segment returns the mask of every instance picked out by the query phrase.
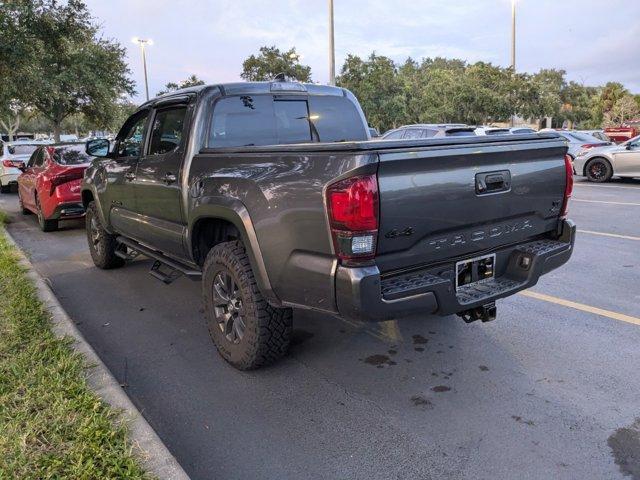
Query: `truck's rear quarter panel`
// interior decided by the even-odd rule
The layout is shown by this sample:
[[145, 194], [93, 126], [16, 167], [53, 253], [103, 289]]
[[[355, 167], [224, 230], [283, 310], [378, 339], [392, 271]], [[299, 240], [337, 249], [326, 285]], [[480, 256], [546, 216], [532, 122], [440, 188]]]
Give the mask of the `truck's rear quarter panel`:
[[270, 282], [278, 298], [286, 303], [336, 312], [334, 276], [336, 264], [332, 249], [324, 203], [324, 189], [326, 185], [343, 176], [375, 172], [377, 165], [377, 155], [370, 153], [334, 152], [301, 152], [275, 152], [270, 153], [203, 153], [195, 156], [191, 164], [189, 184], [203, 183], [204, 190], [198, 199], [191, 199], [190, 212], [204, 199], [220, 199], [216, 203], [225, 205], [230, 197], [236, 199], [244, 205], [250, 214]]

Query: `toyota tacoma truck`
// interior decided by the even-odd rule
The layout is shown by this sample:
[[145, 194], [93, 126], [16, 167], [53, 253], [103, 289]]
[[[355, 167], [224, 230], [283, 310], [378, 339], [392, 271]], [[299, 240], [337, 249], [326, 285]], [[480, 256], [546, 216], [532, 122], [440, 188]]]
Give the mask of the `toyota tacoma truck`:
[[371, 140], [366, 120], [356, 98], [343, 88], [281, 81], [194, 87], [162, 96], [143, 104], [125, 123], [113, 143], [103, 138], [87, 142], [87, 153], [98, 157], [86, 171], [82, 186], [89, 250], [96, 266], [103, 269], [117, 268], [140, 254], [154, 260], [150, 273], [167, 284], [181, 275], [201, 280], [204, 307], [211, 337], [222, 357], [237, 368], [248, 369], [271, 363], [286, 352], [292, 333], [292, 308], [309, 309], [353, 319], [384, 320], [414, 314], [457, 314], [467, 321], [494, 319], [496, 311], [495, 301], [536, 284], [540, 276], [566, 263], [572, 253], [576, 226], [566, 217], [573, 184], [566, 143], [554, 133], [405, 140]]

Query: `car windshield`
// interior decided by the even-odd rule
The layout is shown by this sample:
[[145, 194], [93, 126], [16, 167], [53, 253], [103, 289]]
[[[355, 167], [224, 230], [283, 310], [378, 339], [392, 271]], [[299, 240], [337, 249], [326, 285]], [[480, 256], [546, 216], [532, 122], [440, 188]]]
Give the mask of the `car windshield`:
[[18, 145], [14, 144], [15, 145], [8, 145], [8, 151], [10, 155], [30, 155], [39, 147], [36, 145], [26, 144], [22, 145]]
[[56, 147], [53, 154], [53, 160], [60, 165], [78, 165], [88, 163], [91, 161], [92, 157], [85, 152], [84, 144], [71, 146]]

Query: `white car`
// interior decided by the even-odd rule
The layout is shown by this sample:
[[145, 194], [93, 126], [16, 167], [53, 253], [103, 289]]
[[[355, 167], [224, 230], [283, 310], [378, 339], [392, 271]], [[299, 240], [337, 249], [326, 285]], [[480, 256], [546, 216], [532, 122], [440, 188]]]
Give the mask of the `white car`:
[[511, 134], [510, 129], [508, 128], [495, 127], [485, 126], [480, 126], [475, 129], [475, 134], [479, 136], [494, 135], [507, 135]]
[[0, 193], [9, 193], [12, 186], [17, 184], [17, 178], [22, 172], [21, 168], [30, 157], [32, 153], [36, 150], [38, 146], [49, 142], [22, 140], [13, 142], [0, 142]]
[[574, 170], [577, 175], [585, 176], [590, 182], [605, 182], [611, 179], [612, 176], [625, 177], [640, 177], [640, 136], [637, 136], [619, 145], [610, 145], [598, 147], [580, 151], [574, 161]]

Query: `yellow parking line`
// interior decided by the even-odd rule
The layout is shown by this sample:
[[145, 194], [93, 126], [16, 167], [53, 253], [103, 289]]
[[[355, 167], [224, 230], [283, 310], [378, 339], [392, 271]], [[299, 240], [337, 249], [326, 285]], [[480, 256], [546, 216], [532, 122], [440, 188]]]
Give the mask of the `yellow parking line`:
[[602, 316], [616, 320], [636, 325], [640, 325], [640, 318], [635, 317], [607, 310], [571, 301], [556, 297], [535, 292], [528, 290], [519, 292], [521, 295], [540, 300], [556, 304], [586, 312]]
[[589, 200], [573, 198], [570, 200], [572, 201], [590, 203], [595, 203], [608, 204], [619, 205], [636, 206], [640, 206], [640, 203], [622, 202], [607, 201], [595, 200]]
[[615, 234], [611, 233], [600, 232], [587, 230], [576, 230], [580, 233], [584, 233], [589, 234], [609, 237], [616, 238], [631, 240], [640, 241], [640, 237], [631, 236]]

